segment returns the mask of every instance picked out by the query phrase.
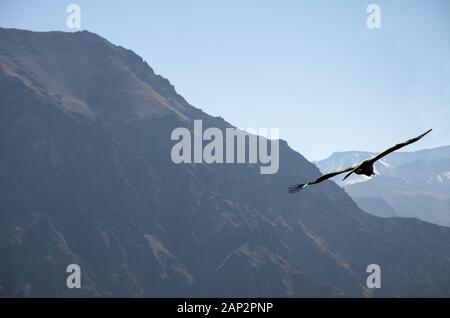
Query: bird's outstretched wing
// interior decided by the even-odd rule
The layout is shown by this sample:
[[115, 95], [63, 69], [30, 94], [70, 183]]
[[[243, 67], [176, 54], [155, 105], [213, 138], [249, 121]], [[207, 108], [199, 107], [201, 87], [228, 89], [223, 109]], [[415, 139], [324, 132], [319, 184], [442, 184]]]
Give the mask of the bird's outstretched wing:
[[420, 135], [405, 142], [401, 143], [398, 144], [388, 149], [372, 158], [369, 160], [373, 163], [378, 160], [391, 153], [397, 150], [415, 142], [419, 140], [433, 130], [431, 129], [426, 132]]
[[337, 175], [342, 174], [342, 173], [354, 170], [355, 167], [350, 167], [345, 169], [330, 173], [323, 175], [317, 179], [305, 184], [298, 183], [293, 185], [289, 186], [288, 191], [291, 194], [298, 192], [304, 188], [310, 185], [319, 183]]

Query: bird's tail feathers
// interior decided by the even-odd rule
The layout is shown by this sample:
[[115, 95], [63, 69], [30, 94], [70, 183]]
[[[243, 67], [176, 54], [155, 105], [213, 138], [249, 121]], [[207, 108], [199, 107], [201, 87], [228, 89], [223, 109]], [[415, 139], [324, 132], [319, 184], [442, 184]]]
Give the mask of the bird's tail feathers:
[[288, 192], [289, 194], [293, 194], [298, 192], [307, 186], [308, 186], [308, 184], [304, 184], [296, 183], [298, 184], [294, 184], [290, 186], [289, 185]]

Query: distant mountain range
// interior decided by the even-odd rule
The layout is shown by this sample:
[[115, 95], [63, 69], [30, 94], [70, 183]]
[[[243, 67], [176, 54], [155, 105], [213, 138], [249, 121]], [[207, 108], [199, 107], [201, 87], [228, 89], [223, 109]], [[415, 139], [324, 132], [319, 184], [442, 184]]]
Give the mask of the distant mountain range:
[[[375, 164], [377, 175], [370, 178], [363, 176], [353, 176], [345, 181], [341, 181], [338, 177], [335, 181], [346, 189], [346, 190], [363, 210], [378, 216], [391, 216], [414, 217], [433, 223], [450, 226], [450, 146], [411, 152], [397, 152], [389, 155]], [[315, 163], [323, 173], [354, 164], [374, 155], [374, 153], [366, 152], [351, 151], [334, 153], [330, 157]]]
[[[320, 175], [320, 170], [281, 140], [280, 145], [280, 170], [274, 175], [260, 175], [259, 164], [174, 164], [171, 159], [171, 133], [176, 126], [192, 129], [193, 120], [202, 119], [205, 127], [216, 127], [222, 130], [232, 126], [221, 118], [211, 116], [187, 103], [167, 80], [156, 74], [142, 59], [130, 50], [117, 46], [90, 32], [36, 32], [0, 28], [0, 296], [52, 296], [63, 297], [86, 296], [161, 297], [213, 296], [282, 297], [365, 297], [450, 296], [450, 229], [409, 218], [378, 218], [362, 211], [340, 187], [329, 181], [290, 197], [286, 190], [289, 183], [307, 181]], [[66, 267], [71, 263], [79, 264], [82, 272], [82, 289], [68, 289]], [[368, 264], [378, 264], [381, 268], [381, 289], [369, 289], [366, 284]]]

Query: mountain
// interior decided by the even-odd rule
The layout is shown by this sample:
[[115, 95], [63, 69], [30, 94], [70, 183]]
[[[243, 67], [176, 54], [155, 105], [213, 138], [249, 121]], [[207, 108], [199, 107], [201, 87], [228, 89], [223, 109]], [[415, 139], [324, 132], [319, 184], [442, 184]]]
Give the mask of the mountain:
[[[171, 296], [327, 297], [450, 296], [450, 229], [412, 219], [375, 217], [362, 211], [342, 189], [332, 182], [308, 188], [297, 196], [288, 196], [286, 189], [291, 182], [309, 180], [320, 175], [320, 170], [281, 140], [279, 146], [280, 165], [277, 174], [260, 174], [259, 164], [175, 164], [171, 159], [171, 131], [182, 126], [192, 131], [194, 119], [202, 119], [204, 127], [216, 127], [223, 130], [232, 126], [221, 118], [210, 116], [186, 102], [166, 79], [158, 75], [136, 54], [89, 32], [35, 32], [12, 29], [0, 29], [0, 255], [0, 296], [54, 296], [61, 297], [94, 296], [154, 297]], [[381, 267], [381, 289], [370, 289], [366, 286], [367, 266], [374, 263]], [[80, 265], [82, 276], [80, 289], [68, 289], [66, 267], [72, 263]]]
[[[441, 225], [450, 226], [450, 145], [436, 148], [412, 152], [395, 152], [385, 157], [374, 165], [377, 175], [370, 178], [358, 176], [343, 181], [336, 179], [339, 184], [344, 187], [361, 208], [370, 213], [380, 216], [391, 216], [414, 217], [429, 222]], [[325, 159], [315, 163], [323, 173], [354, 164], [374, 155], [374, 153], [352, 151], [336, 153]]]

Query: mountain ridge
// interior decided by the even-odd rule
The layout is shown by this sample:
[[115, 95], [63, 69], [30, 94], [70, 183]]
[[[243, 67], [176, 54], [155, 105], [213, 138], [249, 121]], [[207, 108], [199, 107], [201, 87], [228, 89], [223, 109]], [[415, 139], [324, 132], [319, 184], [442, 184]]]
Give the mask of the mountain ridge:
[[[0, 220], [0, 251], [6, 261], [0, 263], [0, 296], [72, 296], [178, 297], [195, 296], [298, 297], [327, 297], [450, 296], [450, 279], [448, 275], [450, 230], [413, 219], [380, 219], [363, 212], [344, 191], [331, 181], [306, 189], [300, 196], [288, 196], [285, 189], [290, 182], [318, 177], [320, 170], [282, 141], [280, 145], [280, 169], [275, 175], [260, 175], [258, 164], [209, 165], [205, 164], [174, 164], [170, 157], [170, 134], [177, 126], [192, 129], [192, 120], [202, 119], [205, 127], [216, 127], [222, 130], [232, 126], [221, 118], [210, 116], [181, 99], [168, 81], [150, 71], [150, 67], [133, 53], [105, 45], [102, 40], [87, 33], [40, 33], [0, 29], [0, 130]], [[83, 273], [81, 290], [71, 290], [65, 286], [67, 264], [80, 264]], [[366, 287], [366, 266], [374, 262], [382, 267], [382, 289], [371, 290]]]

